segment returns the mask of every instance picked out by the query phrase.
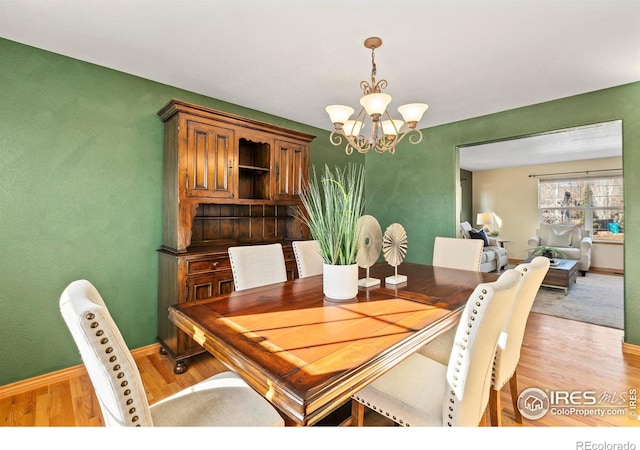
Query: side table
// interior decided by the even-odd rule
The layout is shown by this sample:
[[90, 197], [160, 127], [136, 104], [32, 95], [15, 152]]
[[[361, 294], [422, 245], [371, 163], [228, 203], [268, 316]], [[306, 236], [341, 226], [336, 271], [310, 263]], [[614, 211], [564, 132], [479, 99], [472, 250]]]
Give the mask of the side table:
[[507, 240], [498, 239], [497, 242], [500, 247], [504, 248], [504, 244], [508, 243], [511, 241]]

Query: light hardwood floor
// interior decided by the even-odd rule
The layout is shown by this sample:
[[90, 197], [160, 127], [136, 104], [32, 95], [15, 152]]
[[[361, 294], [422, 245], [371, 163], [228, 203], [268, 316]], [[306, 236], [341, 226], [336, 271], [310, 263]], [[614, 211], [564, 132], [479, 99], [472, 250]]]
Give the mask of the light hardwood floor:
[[[546, 391], [594, 391], [599, 395], [608, 395], [616, 402], [632, 389], [640, 389], [640, 357], [622, 354], [623, 331], [544, 315], [532, 313], [528, 323], [519, 366], [519, 388], [536, 387]], [[70, 376], [59, 376], [50, 383], [12, 395], [6, 395], [7, 389], [0, 388], [0, 426], [28, 427], [33, 426], [99, 426], [103, 424], [101, 414], [92, 387], [84, 369], [72, 371]], [[216, 359], [206, 354], [193, 358], [184, 374], [174, 375], [172, 362], [154, 347], [135, 354], [151, 404], [177, 391], [225, 369]], [[626, 414], [618, 416], [553, 415], [549, 413], [540, 420], [524, 420], [524, 427], [575, 426], [639, 426], [640, 420], [630, 418], [631, 409], [626, 401]], [[515, 422], [507, 385], [502, 393], [502, 412], [503, 426], [521, 426]]]

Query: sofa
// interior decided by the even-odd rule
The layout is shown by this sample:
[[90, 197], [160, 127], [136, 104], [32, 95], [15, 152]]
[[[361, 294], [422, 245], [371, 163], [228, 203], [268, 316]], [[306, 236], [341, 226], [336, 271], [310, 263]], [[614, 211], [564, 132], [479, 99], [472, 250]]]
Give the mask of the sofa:
[[528, 238], [529, 255], [531, 255], [536, 248], [541, 246], [548, 247], [558, 250], [561, 254], [553, 255], [558, 258], [577, 260], [579, 261], [579, 269], [582, 276], [589, 270], [591, 263], [592, 238], [589, 231], [586, 230], [578, 225], [554, 224], [549, 224], [541, 223], [536, 231], [536, 235]]
[[499, 272], [506, 268], [508, 261], [508, 255], [506, 249], [498, 245], [497, 238], [488, 236], [481, 230], [474, 230], [468, 222], [462, 222], [460, 225], [460, 232], [461, 238], [468, 239], [477, 239], [482, 238], [485, 242], [482, 254], [480, 269], [481, 272]]

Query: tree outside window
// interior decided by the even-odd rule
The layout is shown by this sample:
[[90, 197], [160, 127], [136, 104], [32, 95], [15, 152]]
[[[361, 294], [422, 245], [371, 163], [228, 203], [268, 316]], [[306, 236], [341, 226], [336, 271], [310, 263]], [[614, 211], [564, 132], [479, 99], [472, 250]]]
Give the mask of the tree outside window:
[[620, 241], [624, 240], [624, 204], [622, 175], [615, 176], [579, 178], [571, 179], [540, 179], [539, 184], [539, 210], [541, 222], [551, 224], [568, 224], [579, 225], [591, 231], [594, 239]]

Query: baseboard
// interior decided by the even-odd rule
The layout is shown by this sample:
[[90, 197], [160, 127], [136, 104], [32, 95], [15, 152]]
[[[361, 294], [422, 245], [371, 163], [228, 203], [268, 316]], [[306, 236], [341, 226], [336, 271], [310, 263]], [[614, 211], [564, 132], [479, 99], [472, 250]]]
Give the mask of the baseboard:
[[[81, 364], [76, 366], [71, 367], [13, 383], [4, 386], [0, 386], [0, 399], [7, 397], [12, 396], [43, 387], [56, 383], [61, 382], [80, 375], [86, 374], [85, 365]], [[131, 353], [134, 359], [140, 358], [159, 351], [160, 345], [156, 343], [147, 346], [132, 350]]]
[[589, 272], [608, 275], [613, 275], [624, 276], [624, 270], [622, 269], [607, 268], [603, 268], [591, 266], [589, 270]]
[[633, 344], [631, 344], [626, 342], [622, 342], [622, 346], [623, 354], [632, 356], [636, 357], [640, 357], [640, 346]]

